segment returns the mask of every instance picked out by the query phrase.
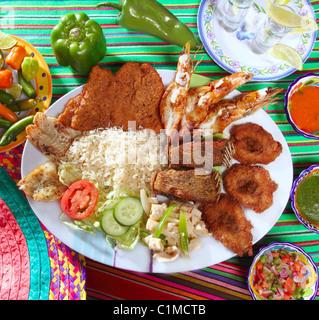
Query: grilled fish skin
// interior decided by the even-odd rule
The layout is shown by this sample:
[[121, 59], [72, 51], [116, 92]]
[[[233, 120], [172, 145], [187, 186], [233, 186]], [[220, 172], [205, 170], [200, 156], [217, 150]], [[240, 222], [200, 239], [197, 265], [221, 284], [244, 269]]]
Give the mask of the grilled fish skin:
[[221, 191], [221, 181], [219, 172], [213, 170], [209, 173], [203, 169], [180, 171], [170, 169], [170, 170], [153, 173], [151, 179], [151, 186], [153, 193], [169, 197], [170, 198], [175, 198], [187, 200], [202, 203], [215, 203], [219, 198]]
[[168, 151], [169, 167], [172, 169], [179, 169], [183, 167], [194, 168], [220, 166], [224, 166], [229, 167], [231, 163], [234, 150], [232, 142], [227, 139], [221, 139], [214, 141], [194, 141], [185, 143], [178, 146], [169, 145]]

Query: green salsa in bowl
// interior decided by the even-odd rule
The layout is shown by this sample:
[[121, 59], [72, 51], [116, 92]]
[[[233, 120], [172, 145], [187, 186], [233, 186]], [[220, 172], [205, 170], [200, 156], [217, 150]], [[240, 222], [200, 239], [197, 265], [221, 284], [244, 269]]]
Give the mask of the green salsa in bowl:
[[291, 193], [291, 204], [296, 216], [301, 223], [308, 229], [318, 234], [319, 234], [319, 170], [319, 165], [314, 165], [301, 172], [299, 176], [294, 182]]

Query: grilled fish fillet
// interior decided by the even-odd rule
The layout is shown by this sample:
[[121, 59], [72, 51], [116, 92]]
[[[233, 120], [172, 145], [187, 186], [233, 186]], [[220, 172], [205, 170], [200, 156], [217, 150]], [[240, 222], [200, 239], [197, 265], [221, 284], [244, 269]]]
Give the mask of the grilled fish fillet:
[[27, 139], [44, 155], [52, 162], [57, 162], [63, 159], [73, 140], [83, 132], [69, 128], [65, 126], [56, 119], [52, 117], [48, 117], [45, 113], [38, 112], [35, 116], [33, 125], [29, 125], [26, 129]]
[[43, 201], [47, 202], [50, 201], [54, 201], [60, 199], [64, 193], [66, 191], [67, 187], [59, 181], [59, 177], [57, 173], [57, 165], [52, 162], [48, 162], [42, 165], [41, 165], [32, 171], [17, 183], [19, 189], [23, 191], [26, 195], [31, 197], [37, 201]]
[[219, 198], [221, 191], [221, 183], [220, 174], [214, 170], [209, 174], [204, 169], [181, 171], [177, 171], [172, 169], [166, 171], [154, 172], [151, 177], [151, 186], [153, 193], [173, 198], [178, 198], [205, 204], [208, 203], [215, 203]]
[[229, 140], [225, 139], [220, 139], [216, 141], [194, 141], [185, 143], [178, 146], [169, 146], [168, 152], [169, 164], [171, 169], [178, 169], [182, 167], [193, 168], [201, 168], [203, 167], [210, 168], [214, 166], [224, 166], [229, 167], [231, 163], [234, 150], [233, 145]]

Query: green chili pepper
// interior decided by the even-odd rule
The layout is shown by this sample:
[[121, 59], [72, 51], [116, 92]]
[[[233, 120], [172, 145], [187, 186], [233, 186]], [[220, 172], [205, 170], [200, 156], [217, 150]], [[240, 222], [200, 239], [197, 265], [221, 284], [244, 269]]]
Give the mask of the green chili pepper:
[[13, 124], [11, 121], [4, 119], [0, 119], [0, 128], [7, 129]]
[[127, 29], [147, 33], [168, 42], [182, 47], [189, 42], [191, 50], [195, 50], [200, 47], [200, 43], [190, 29], [183, 23], [164, 6], [156, 0], [121, 0], [119, 4], [108, 2], [104, 2], [97, 5], [97, 7], [111, 7], [120, 11], [119, 18], [119, 22], [121, 26]]
[[25, 111], [35, 108], [37, 104], [37, 99], [27, 99], [25, 100], [19, 100], [14, 103], [10, 105], [7, 105], [8, 108], [15, 112]]
[[15, 98], [10, 94], [6, 92], [0, 90], [0, 102], [1, 102], [6, 105], [8, 105], [12, 104], [15, 100]]
[[25, 57], [21, 65], [22, 74], [24, 78], [26, 81], [30, 81], [35, 78], [35, 77], [37, 74], [39, 69], [39, 65], [38, 60], [32, 57]]
[[181, 245], [182, 249], [184, 252], [188, 252], [188, 236], [187, 225], [186, 221], [185, 212], [182, 211], [180, 214], [179, 229], [181, 241]]
[[92, 20], [83, 12], [79, 12], [77, 13], [69, 13], [61, 17], [58, 24], [53, 29], [51, 33], [51, 43], [53, 51], [57, 60], [60, 65], [66, 67], [70, 66], [74, 71], [83, 74], [88, 74], [93, 66], [103, 59], [106, 53], [106, 41], [101, 27], [96, 21]]
[[23, 90], [29, 98], [35, 98], [37, 97], [37, 93], [35, 89], [31, 83], [32, 82], [28, 81], [23, 77], [21, 69], [19, 69], [18, 72], [18, 76], [20, 85], [22, 86]]
[[156, 238], [160, 238], [161, 233], [169, 216], [172, 211], [177, 205], [175, 202], [174, 204], [170, 205], [163, 215], [162, 216], [159, 222], [155, 231], [154, 237]]
[[0, 146], [5, 146], [12, 142], [17, 136], [19, 134], [24, 131], [27, 126], [33, 123], [34, 115], [32, 115], [27, 117], [26, 117], [18, 121], [12, 125], [10, 127], [3, 135], [1, 138], [0, 142]]

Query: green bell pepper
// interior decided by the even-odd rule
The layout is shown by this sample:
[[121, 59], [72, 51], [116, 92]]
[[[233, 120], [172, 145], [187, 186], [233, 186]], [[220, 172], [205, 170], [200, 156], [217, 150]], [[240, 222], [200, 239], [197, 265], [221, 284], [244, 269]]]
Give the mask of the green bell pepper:
[[92, 20], [83, 12], [76, 13], [69, 13], [61, 17], [58, 24], [53, 29], [51, 33], [51, 45], [57, 60], [60, 65], [66, 67], [70, 66], [75, 72], [85, 75], [89, 73], [92, 67], [102, 60], [106, 53], [106, 41], [101, 26], [96, 21]]
[[97, 5], [98, 8], [103, 7], [111, 7], [120, 11], [119, 18], [119, 22], [121, 26], [129, 30], [137, 31], [149, 34], [159, 38], [172, 44], [175, 44], [179, 46], [184, 47], [186, 43], [190, 43], [191, 50], [197, 50], [201, 45], [191, 30], [174, 15], [164, 6], [156, 0], [121, 0], [120, 4], [109, 2], [104, 2]]

